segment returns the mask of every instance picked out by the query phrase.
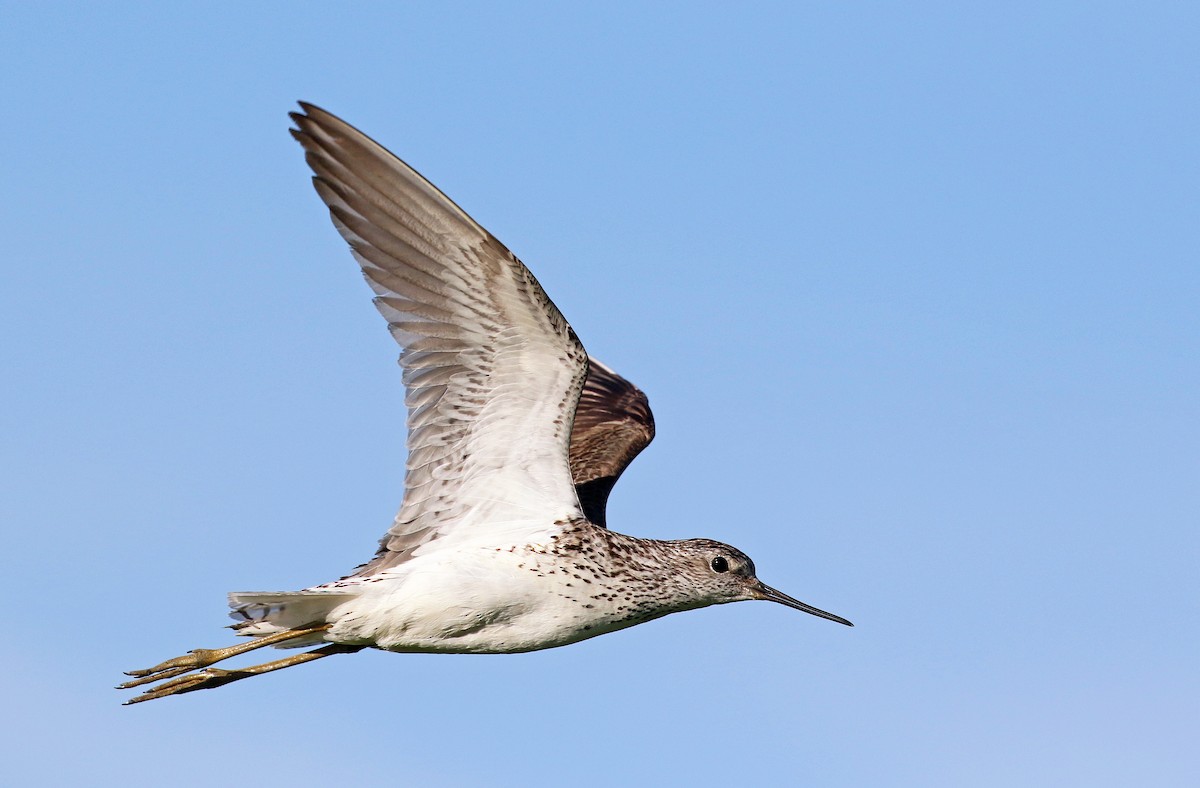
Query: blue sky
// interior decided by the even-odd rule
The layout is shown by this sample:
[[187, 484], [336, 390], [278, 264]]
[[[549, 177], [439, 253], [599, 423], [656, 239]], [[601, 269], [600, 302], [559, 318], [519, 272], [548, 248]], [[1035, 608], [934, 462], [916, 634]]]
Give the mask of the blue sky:
[[[1020, 4], [593, 4], [354, 4], [226, 4], [184, 13], [145, 3], [96, 8], [8, 3], [0, 11], [3, 285], [0, 289], [0, 514], [9, 634], [0, 676], [9, 727], [0, 749], [6, 775], [16, 785], [206, 785], [260, 774], [262, 786], [324, 781], [367, 785], [766, 784], [950, 786], [1196, 784], [1200, 709], [1200, 396], [1200, 166], [1200, 13], [1193, 4]], [[617, 531], [662, 538], [711, 536], [746, 549], [769, 584], [856, 622], [853, 630], [760, 602], [687, 613], [563, 649], [505, 658], [365, 654], [328, 660], [210, 692], [122, 709], [118, 674], [197, 647], [226, 644], [225, 591], [295, 589], [334, 578], [369, 556], [399, 502], [404, 440], [396, 350], [316, 195], [285, 115], [300, 98], [345, 116], [421, 170], [527, 262], [593, 353], [639, 384], [652, 399], [660, 434], [617, 487], [608, 518]]]

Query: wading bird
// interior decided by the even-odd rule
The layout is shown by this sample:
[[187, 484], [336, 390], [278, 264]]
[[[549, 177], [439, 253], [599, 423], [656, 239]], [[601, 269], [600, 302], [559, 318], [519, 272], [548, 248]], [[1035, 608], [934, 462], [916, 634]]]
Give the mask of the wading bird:
[[[664, 541], [626, 536], [607, 529], [605, 510], [609, 491], [629, 463], [653, 439], [654, 421], [644, 393], [587, 354], [570, 326], [528, 269], [508, 249], [413, 169], [353, 127], [315, 106], [302, 103], [292, 134], [304, 148], [316, 190], [358, 262], [394, 338], [400, 343], [408, 429], [405, 489], [401, 507], [373, 559], [339, 580], [295, 592], [230, 594], [236, 631], [252, 640], [227, 648], [195, 650], [146, 670], [131, 671], [122, 689], [155, 683], [128, 704], [213, 687], [336, 654], [375, 648], [396, 652], [513, 653], [561, 646], [684, 610], [743, 600], [769, 600], [846, 625], [850, 622], [787, 596], [757, 579], [751, 558], [731, 546], [707, 539]], [[220, 661], [264, 646], [317, 648], [240, 670], [210, 667]]]

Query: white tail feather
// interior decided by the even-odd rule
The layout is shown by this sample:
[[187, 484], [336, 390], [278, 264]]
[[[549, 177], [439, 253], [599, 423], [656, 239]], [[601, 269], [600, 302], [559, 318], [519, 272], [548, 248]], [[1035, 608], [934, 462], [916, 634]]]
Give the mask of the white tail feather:
[[[326, 622], [329, 615], [337, 606], [359, 595], [358, 594], [312, 591], [296, 591], [292, 592], [235, 592], [228, 595], [231, 611], [230, 616], [238, 621], [231, 626], [239, 635], [257, 637]], [[318, 633], [305, 637], [286, 641], [275, 646], [281, 648], [296, 648], [324, 642], [323, 634]]]

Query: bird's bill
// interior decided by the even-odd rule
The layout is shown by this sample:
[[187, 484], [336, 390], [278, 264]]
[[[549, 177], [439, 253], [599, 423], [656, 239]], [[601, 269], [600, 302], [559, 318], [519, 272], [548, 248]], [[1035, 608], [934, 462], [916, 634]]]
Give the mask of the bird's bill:
[[760, 584], [758, 591], [758, 598], [779, 603], [804, 612], [848, 626], [854, 626], [850, 621], [797, 600], [764, 584]]

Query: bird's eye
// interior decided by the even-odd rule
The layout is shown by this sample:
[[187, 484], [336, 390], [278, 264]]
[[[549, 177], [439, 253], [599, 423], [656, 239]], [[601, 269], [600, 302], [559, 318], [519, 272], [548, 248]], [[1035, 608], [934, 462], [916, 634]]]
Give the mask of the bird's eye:
[[716, 557], [711, 560], [711, 567], [714, 572], [721, 573], [727, 572], [729, 569], [729, 564], [727, 559], [721, 555]]

